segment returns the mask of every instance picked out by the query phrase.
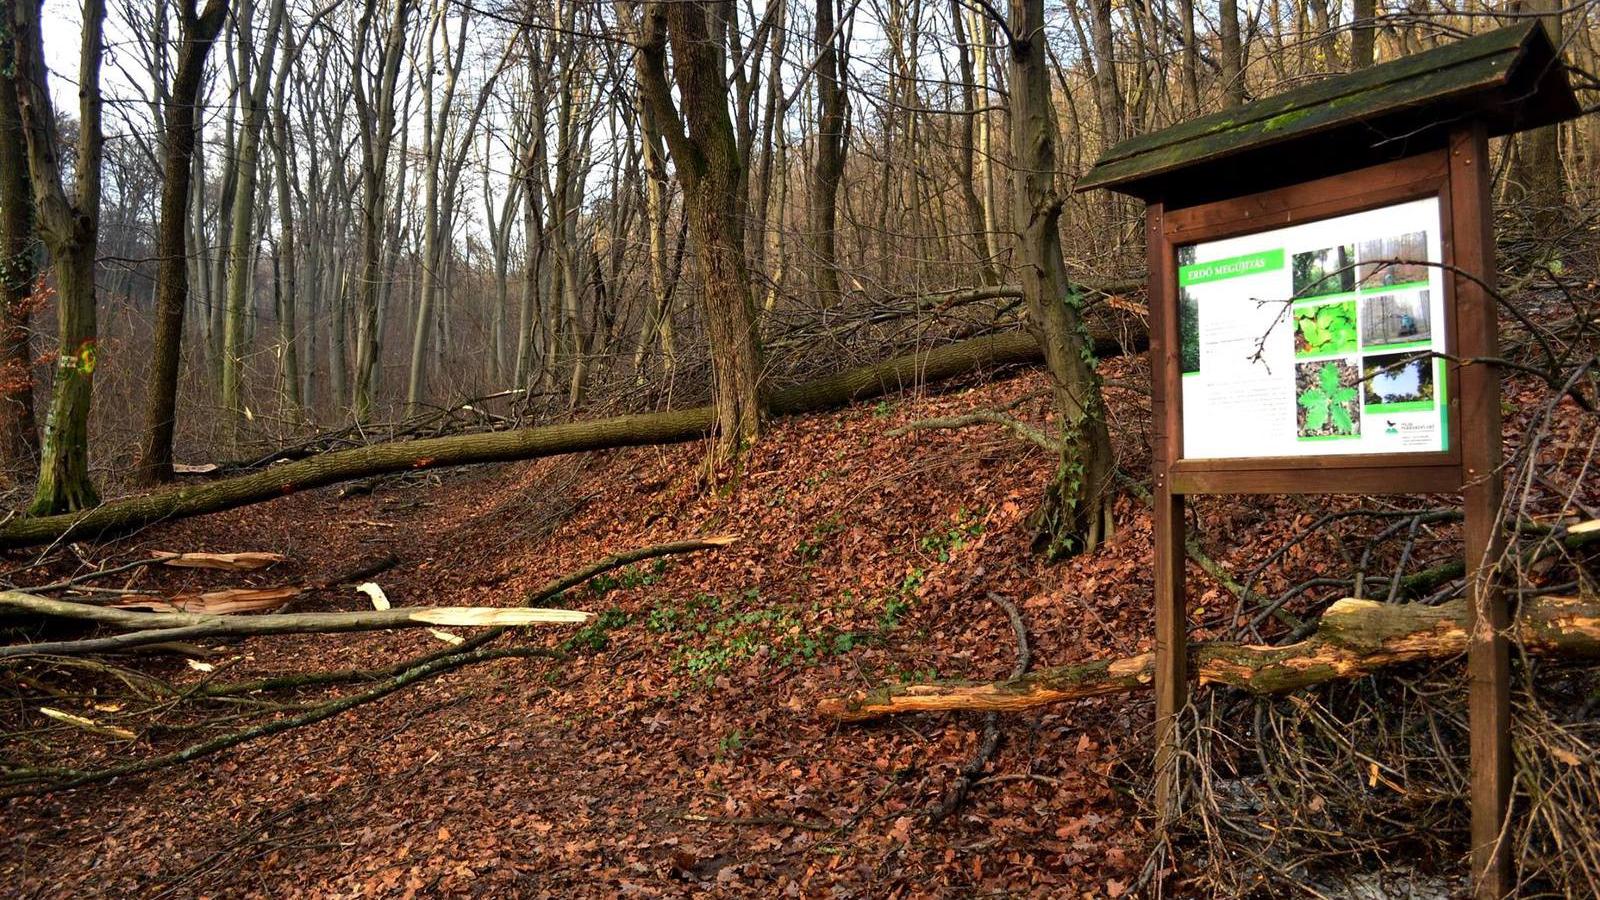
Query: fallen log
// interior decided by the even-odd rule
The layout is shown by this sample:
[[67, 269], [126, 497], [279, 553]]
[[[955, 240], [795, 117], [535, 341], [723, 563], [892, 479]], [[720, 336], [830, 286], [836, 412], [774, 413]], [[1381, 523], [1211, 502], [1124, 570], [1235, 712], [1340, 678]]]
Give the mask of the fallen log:
[[[1189, 672], [1202, 684], [1219, 684], [1265, 695], [1283, 693], [1335, 680], [1356, 678], [1399, 664], [1444, 660], [1465, 654], [1468, 641], [1466, 600], [1459, 600], [1433, 607], [1416, 604], [1390, 604], [1361, 599], [1341, 599], [1324, 613], [1312, 637], [1282, 646], [1218, 642], [1193, 644], [1189, 650]], [[1012, 680], [990, 683], [945, 683], [887, 686], [842, 697], [823, 698], [815, 706], [820, 715], [853, 723], [901, 713], [964, 710], [1015, 712], [1061, 702], [1150, 688], [1154, 673], [1154, 654], [1148, 654], [1048, 668]], [[1523, 599], [1514, 626], [1514, 639], [1531, 655], [1600, 660], [1600, 597], [1550, 597]]]
[[222, 553], [200, 552], [177, 552], [156, 550], [151, 553], [161, 564], [171, 567], [211, 569], [230, 571], [255, 571], [287, 560], [283, 554], [268, 552], [244, 552]]
[[125, 634], [90, 639], [0, 646], [0, 659], [48, 653], [61, 654], [114, 651], [161, 642], [243, 636], [370, 631], [409, 627], [450, 626], [517, 626], [539, 624], [582, 624], [592, 617], [584, 611], [540, 608], [450, 607], [397, 608], [355, 612], [299, 613], [242, 616], [170, 612], [140, 612], [76, 603], [9, 591], [0, 591], [0, 605], [32, 614], [85, 621], [128, 630]]
[[[713, 408], [703, 407], [502, 431], [377, 444], [316, 455], [235, 477], [126, 498], [75, 513], [13, 520], [0, 529], [0, 548], [27, 546], [66, 538], [95, 539], [133, 530], [156, 522], [225, 510], [327, 485], [393, 472], [523, 460], [595, 450], [686, 442], [704, 437], [712, 427]], [[987, 367], [1036, 362], [1041, 356], [1036, 342], [1027, 332], [1009, 332], [976, 338], [926, 352], [906, 355], [804, 384], [776, 390], [769, 396], [769, 409], [774, 416], [805, 413], [877, 396], [913, 385], [947, 379]], [[1095, 352], [1106, 357], [1124, 352], [1124, 346], [1114, 336], [1097, 337]]]

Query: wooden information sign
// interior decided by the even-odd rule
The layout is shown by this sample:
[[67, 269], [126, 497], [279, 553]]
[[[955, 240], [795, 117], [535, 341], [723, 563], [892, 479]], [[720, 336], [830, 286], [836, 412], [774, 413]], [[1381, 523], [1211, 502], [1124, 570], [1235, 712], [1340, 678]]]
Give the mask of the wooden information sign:
[[1146, 200], [1154, 447], [1157, 802], [1167, 810], [1175, 797], [1176, 717], [1187, 702], [1184, 497], [1226, 493], [1463, 493], [1466, 554], [1474, 620], [1469, 647], [1473, 875], [1477, 897], [1502, 898], [1513, 889], [1504, 829], [1510, 798], [1508, 609], [1493, 573], [1501, 550], [1496, 519], [1501, 500], [1499, 371], [1484, 359], [1498, 357], [1488, 139], [1579, 115], [1564, 67], [1541, 25], [1530, 21], [1125, 141], [1108, 151], [1076, 188], [1109, 188]]

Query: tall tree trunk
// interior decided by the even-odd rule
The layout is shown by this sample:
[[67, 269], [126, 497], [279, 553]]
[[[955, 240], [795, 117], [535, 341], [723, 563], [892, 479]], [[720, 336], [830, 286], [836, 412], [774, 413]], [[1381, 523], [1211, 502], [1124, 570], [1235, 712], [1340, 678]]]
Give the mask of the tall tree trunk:
[[1201, 107], [1201, 103], [1198, 78], [1199, 56], [1195, 25], [1195, 15], [1194, 0], [1179, 0], [1179, 13], [1181, 21], [1182, 41], [1181, 78], [1185, 108], [1184, 112], [1190, 115], [1196, 115]]
[[648, 288], [646, 310], [636, 346], [634, 358], [635, 380], [642, 384], [645, 377], [645, 356], [651, 345], [658, 343], [663, 356], [663, 376], [670, 379], [676, 364], [672, 324], [667, 306], [669, 299], [667, 272], [668, 177], [665, 152], [661, 135], [648, 106], [640, 102], [638, 109], [646, 198], [645, 223], [648, 233]]
[[19, 0], [11, 4], [12, 32], [16, 43], [15, 82], [39, 229], [55, 272], [58, 301], [58, 357], [43, 441], [39, 477], [30, 515], [47, 515], [74, 511], [99, 503], [88, 472], [88, 422], [92, 392], [92, 379], [98, 356], [95, 283], [103, 144], [100, 78], [105, 10], [104, 0], [87, 0], [84, 4], [78, 84], [80, 103], [73, 192], [70, 200], [63, 183], [56, 115], [51, 99], [40, 24], [42, 0]]
[[1237, 0], [1218, 0], [1220, 42], [1219, 74], [1223, 83], [1223, 100], [1225, 106], [1236, 106], [1243, 103], [1246, 95], [1243, 77], [1243, 62]]
[[1064, 447], [1058, 470], [1034, 519], [1037, 548], [1052, 558], [1094, 549], [1111, 531], [1111, 477], [1113, 460], [1092, 345], [1082, 314], [1080, 294], [1068, 283], [1057, 224], [1063, 199], [1056, 188], [1057, 167], [1055, 146], [1058, 132], [1051, 95], [1043, 0], [1011, 0], [1011, 148], [1013, 160], [1013, 212], [1018, 240], [1021, 282], [1032, 331], [1043, 349], [1051, 376], [1055, 405], [1061, 420]]
[[975, 136], [982, 113], [978, 110], [976, 76], [970, 45], [963, 22], [963, 9], [959, 0], [950, 0], [950, 18], [957, 48], [957, 57], [964, 114], [959, 117], [957, 141], [957, 179], [960, 186], [966, 217], [967, 229], [975, 246], [981, 281], [988, 286], [1000, 283], [994, 257], [989, 251], [990, 242], [985, 221], [985, 212], [976, 190]]
[[971, 40], [974, 51], [974, 67], [979, 79], [976, 99], [981, 110], [977, 115], [978, 135], [977, 133], [979, 177], [982, 190], [984, 219], [983, 223], [986, 253], [998, 269], [1001, 264], [1002, 242], [1000, 200], [995, 173], [996, 144], [993, 125], [994, 117], [989, 109], [994, 97], [989, 88], [991, 81], [990, 48], [993, 29], [988, 16], [972, 10]]
[[145, 415], [137, 466], [138, 480], [148, 484], [171, 481], [177, 390], [185, 312], [189, 302], [188, 236], [191, 181], [195, 168], [195, 146], [199, 130], [197, 102], [202, 85], [205, 60], [224, 22], [228, 0], [208, 0], [203, 11], [196, 15], [196, 0], [179, 0], [180, 42], [178, 60], [164, 113], [164, 175], [157, 240], [156, 303], [152, 357], [147, 379]]
[[1351, 63], [1351, 69], [1357, 70], [1373, 66], [1375, 57], [1375, 34], [1376, 0], [1352, 0]]
[[1092, 0], [1090, 25], [1095, 61], [1093, 82], [1101, 129], [1102, 147], [1107, 149], [1122, 139], [1124, 129], [1125, 115], [1115, 60], [1115, 45], [1112, 28], [1112, 0]]
[[[681, 0], [669, 3], [656, 1], [647, 4], [641, 25], [638, 64], [641, 100], [649, 104], [664, 134], [684, 190], [685, 204], [698, 265], [713, 364], [715, 424], [714, 465], [732, 462], [758, 434], [763, 413], [762, 357], [743, 250], [742, 160], [739, 154], [724, 87], [725, 60], [722, 45], [711, 39], [709, 24], [717, 0]], [[673, 54], [673, 74], [683, 106], [681, 118], [666, 76], [668, 40]]]
[[840, 298], [837, 257], [835, 244], [838, 194], [844, 166], [847, 101], [833, 4], [835, 0], [815, 0], [815, 42], [818, 48], [816, 69], [818, 102], [817, 148], [814, 166], [811, 217], [813, 281], [819, 303], [825, 307], [837, 303]]
[[265, 42], [257, 60], [251, 19], [254, 12], [253, 0], [245, 0], [238, 13], [241, 90], [240, 96], [241, 122], [234, 164], [237, 170], [228, 267], [221, 381], [223, 406], [228, 417], [230, 439], [236, 440], [245, 412], [243, 393], [243, 365], [247, 344], [247, 319], [252, 307], [258, 244], [255, 218], [261, 132], [265, 121], [265, 95], [270, 82], [284, 11], [284, 0], [273, 0]]
[[33, 201], [16, 87], [11, 77], [16, 72], [8, 26], [6, 36], [0, 36], [0, 463], [7, 472], [25, 478], [37, 464], [39, 444], [34, 408], [34, 383], [30, 341], [38, 250], [33, 218]]
[[395, 0], [392, 20], [382, 39], [375, 103], [365, 95], [363, 57], [364, 42], [372, 29], [377, 6], [377, 0], [366, 0], [354, 74], [356, 101], [365, 127], [360, 128], [362, 151], [362, 260], [357, 307], [357, 344], [352, 411], [357, 422], [366, 422], [372, 414], [380, 339], [380, 284], [387, 269], [384, 260], [384, 231], [388, 221], [386, 180], [395, 127], [397, 81], [412, 0]]
[[[1524, 214], [1530, 233], [1543, 236], [1558, 232], [1568, 216], [1560, 142], [1560, 125], [1549, 125], [1525, 132], [1516, 138], [1515, 169], [1510, 180], [1522, 191], [1516, 205]], [[1537, 13], [1555, 46], [1561, 47], [1563, 38], [1562, 0], [1527, 0], [1519, 5], [1525, 13]]]
[[293, 153], [286, 111], [287, 77], [298, 54], [295, 39], [291, 36], [283, 44], [283, 54], [274, 82], [273, 92], [274, 100], [272, 123], [274, 139], [276, 193], [279, 216], [278, 262], [280, 266], [278, 317], [280, 353], [280, 403], [297, 422], [304, 419], [304, 397], [301, 384], [299, 354], [297, 253], [295, 213], [293, 199], [294, 184], [290, 162]]

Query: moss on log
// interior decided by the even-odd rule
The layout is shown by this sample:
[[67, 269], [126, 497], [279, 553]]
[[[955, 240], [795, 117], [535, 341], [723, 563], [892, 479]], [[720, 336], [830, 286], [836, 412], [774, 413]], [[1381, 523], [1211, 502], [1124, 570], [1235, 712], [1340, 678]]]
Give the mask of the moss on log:
[[[1386, 604], [1368, 600], [1342, 599], [1326, 610], [1313, 637], [1290, 645], [1271, 646], [1224, 642], [1194, 644], [1190, 649], [1189, 671], [1201, 684], [1220, 684], [1259, 694], [1278, 694], [1331, 681], [1361, 677], [1400, 664], [1451, 659], [1465, 654], [1468, 641], [1466, 600], [1434, 606]], [[894, 714], [954, 710], [1020, 711], [1060, 702], [1139, 690], [1151, 685], [1154, 671], [1153, 654], [1142, 655], [1044, 669], [1014, 680], [990, 683], [946, 683], [880, 687], [875, 690], [819, 700], [816, 708], [821, 715], [846, 721], [864, 721]], [[1536, 597], [1523, 601], [1516, 620], [1514, 638], [1532, 655], [1600, 660], [1600, 599], [1589, 597]]]

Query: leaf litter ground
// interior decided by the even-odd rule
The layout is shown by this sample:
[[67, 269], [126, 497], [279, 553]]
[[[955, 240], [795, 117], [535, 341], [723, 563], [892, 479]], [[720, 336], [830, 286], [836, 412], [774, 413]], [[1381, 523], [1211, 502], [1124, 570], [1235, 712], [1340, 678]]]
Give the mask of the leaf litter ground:
[[[157, 549], [284, 552], [289, 561], [234, 585], [317, 584], [391, 553], [399, 564], [374, 577], [394, 605], [513, 605], [549, 579], [621, 550], [692, 536], [738, 533], [735, 547], [612, 572], [563, 600], [600, 615], [582, 631], [541, 631], [518, 639], [566, 647], [570, 660], [503, 660], [456, 672], [335, 719], [160, 773], [11, 804], [0, 827], [0, 881], [23, 896], [585, 896], [722, 894], [728, 896], [1122, 895], [1134, 879], [1145, 837], [1122, 771], [1146, 766], [1149, 700], [1110, 697], [1004, 719], [1001, 749], [965, 807], [936, 826], [924, 819], [975, 751], [979, 716], [916, 716], [870, 727], [839, 727], [809, 714], [814, 698], [891, 679], [1000, 678], [1012, 668], [1016, 643], [993, 591], [1021, 607], [1038, 667], [1149, 649], [1150, 519], [1137, 498], [1119, 499], [1117, 540], [1094, 555], [1051, 567], [1030, 556], [1023, 522], [1055, 460], [993, 429], [884, 436], [909, 421], [1010, 404], [1035, 422], [1046, 418], [1045, 377], [1033, 373], [773, 423], [734, 487], [708, 491], [696, 483], [701, 446], [639, 449], [449, 473], [344, 500], [331, 489], [152, 529], [95, 552], [101, 560], [129, 560]], [[213, 660], [227, 679], [387, 663], [443, 646], [428, 632], [255, 639], [229, 646]], [[1295, 499], [1256, 500], [1202, 508], [1194, 521], [1212, 554], [1233, 571], [1246, 571], [1310, 513]], [[1143, 372], [1115, 360], [1106, 366], [1123, 469], [1142, 472], [1149, 403], [1126, 386]], [[1191, 567], [1194, 616], [1204, 637], [1233, 599]], [[215, 586], [215, 573], [141, 569], [137, 589], [175, 593]], [[295, 602], [298, 610], [362, 609], [369, 599], [350, 588], [321, 588]], [[1274, 590], [1318, 571], [1314, 546], [1294, 550], [1261, 586]], [[77, 764], [107, 764], [130, 750], [60, 729], [83, 746]], [[148, 663], [176, 683], [201, 678], [175, 661]]]

